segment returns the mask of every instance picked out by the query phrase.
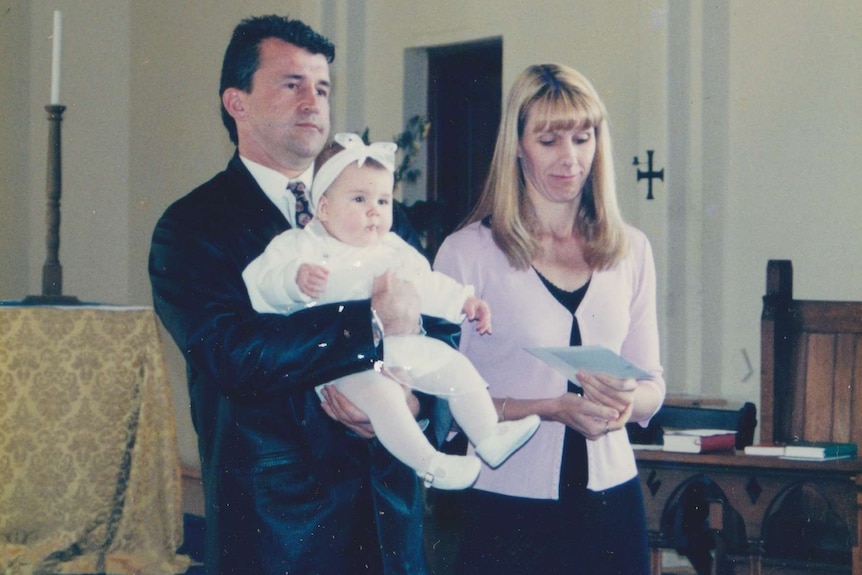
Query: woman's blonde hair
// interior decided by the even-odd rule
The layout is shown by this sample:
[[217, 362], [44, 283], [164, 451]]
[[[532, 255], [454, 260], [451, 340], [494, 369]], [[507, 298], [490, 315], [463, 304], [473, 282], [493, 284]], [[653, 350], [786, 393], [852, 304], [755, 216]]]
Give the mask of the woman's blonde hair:
[[490, 170], [478, 202], [465, 223], [470, 223], [490, 217], [490, 224], [495, 241], [516, 269], [527, 269], [541, 250], [535, 231], [532, 208], [526, 195], [524, 175], [517, 157], [529, 114], [541, 115], [538, 124], [550, 129], [595, 128], [596, 150], [589, 178], [585, 182], [576, 219], [577, 229], [585, 240], [584, 258], [590, 267], [598, 270], [610, 268], [627, 253], [628, 247], [623, 220], [617, 203], [611, 143], [605, 107], [589, 80], [572, 68], [554, 64], [532, 65], [521, 73], [511, 88], [497, 138]]

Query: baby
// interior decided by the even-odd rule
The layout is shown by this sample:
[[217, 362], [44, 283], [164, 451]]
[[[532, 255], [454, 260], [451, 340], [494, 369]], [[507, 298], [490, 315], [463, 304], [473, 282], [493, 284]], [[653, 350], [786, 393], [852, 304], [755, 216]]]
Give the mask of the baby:
[[[426, 258], [390, 230], [392, 222], [395, 144], [387, 142], [365, 145], [358, 135], [339, 133], [317, 159], [310, 200], [314, 217], [304, 229], [291, 229], [277, 236], [262, 253], [242, 273], [254, 308], [259, 312], [292, 313], [316, 304], [371, 298], [373, 279], [393, 269], [397, 276], [414, 284], [421, 298], [421, 313], [459, 323], [465, 319], [476, 321], [476, 329], [483, 334], [491, 333], [491, 314], [486, 302], [473, 296], [473, 288], [432, 270]], [[455, 421], [475, 446], [475, 452], [489, 467], [497, 467], [533, 436], [541, 421], [535, 415], [519, 420], [500, 422], [485, 381], [463, 354], [439, 341], [422, 335], [383, 335], [385, 372], [382, 366], [334, 380], [331, 384], [367, 415], [381, 444], [424, 479], [426, 486], [442, 489], [465, 489], [476, 480], [481, 467], [478, 457], [443, 454], [429, 443], [408, 407], [404, 388], [391, 374], [403, 369], [410, 377], [406, 383], [417, 390], [446, 398]]]

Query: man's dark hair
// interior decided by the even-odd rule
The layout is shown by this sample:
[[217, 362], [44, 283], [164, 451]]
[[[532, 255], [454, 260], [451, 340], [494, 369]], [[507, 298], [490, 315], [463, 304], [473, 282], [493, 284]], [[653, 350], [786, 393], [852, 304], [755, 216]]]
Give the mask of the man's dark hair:
[[[302, 21], [275, 15], [247, 18], [237, 25], [224, 55], [219, 92], [220, 99], [227, 88], [236, 88], [246, 92], [251, 90], [253, 76], [260, 64], [260, 45], [266, 39], [275, 38], [307, 50], [313, 54], [322, 54], [330, 64], [335, 58], [335, 48], [329, 40], [316, 32]], [[238, 144], [236, 122], [221, 104], [222, 120], [229, 133], [232, 143]]]

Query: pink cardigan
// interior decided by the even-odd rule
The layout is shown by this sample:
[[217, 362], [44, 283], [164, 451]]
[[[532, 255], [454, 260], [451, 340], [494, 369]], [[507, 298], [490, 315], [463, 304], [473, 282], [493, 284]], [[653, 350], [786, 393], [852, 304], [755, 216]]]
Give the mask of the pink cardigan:
[[[495, 244], [490, 230], [477, 222], [447, 237], [437, 254], [434, 267], [461, 282], [474, 285], [477, 295], [488, 302], [492, 313], [493, 335], [479, 336], [468, 323], [463, 331], [460, 348], [488, 382], [492, 396], [531, 399], [560, 396], [567, 390], [567, 380], [524, 349], [539, 346], [568, 346], [573, 317], [547, 290], [534, 270], [515, 271]], [[660, 361], [656, 308], [656, 282], [653, 256], [648, 239], [640, 230], [627, 226], [631, 253], [611, 270], [594, 272], [586, 294], [576, 313], [583, 345], [602, 345], [619, 353], [652, 374], [652, 383], [666, 393]], [[527, 498], [558, 499], [565, 425], [544, 420], [535, 436], [496, 471], [484, 466], [475, 487], [482, 490]], [[624, 429], [587, 442], [589, 473], [588, 488], [597, 491], [618, 485], [634, 477], [637, 472], [633, 452]]]

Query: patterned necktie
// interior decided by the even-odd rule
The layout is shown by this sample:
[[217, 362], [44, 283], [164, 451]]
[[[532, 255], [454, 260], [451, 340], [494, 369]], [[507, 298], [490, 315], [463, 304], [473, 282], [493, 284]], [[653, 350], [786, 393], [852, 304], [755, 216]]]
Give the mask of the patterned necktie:
[[312, 218], [312, 215], [309, 206], [309, 202], [305, 190], [305, 186], [303, 182], [299, 181], [288, 182], [287, 189], [292, 192], [296, 200], [295, 209], [295, 218], [297, 227], [304, 228]]

